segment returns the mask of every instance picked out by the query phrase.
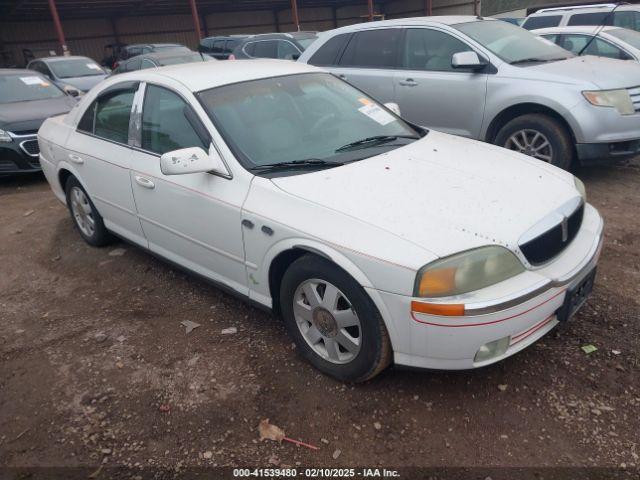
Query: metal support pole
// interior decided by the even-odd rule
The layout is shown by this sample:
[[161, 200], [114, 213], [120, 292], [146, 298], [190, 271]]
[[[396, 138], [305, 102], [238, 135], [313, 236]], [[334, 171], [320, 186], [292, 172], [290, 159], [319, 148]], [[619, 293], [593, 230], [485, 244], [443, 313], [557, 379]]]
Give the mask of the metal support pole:
[[200, 21], [195, 0], [189, 0], [191, 8], [191, 10], [193, 18], [194, 25], [196, 32], [198, 40], [199, 42], [202, 38], [202, 34], [200, 25]]
[[474, 15], [478, 16], [480, 15], [479, 6], [479, 0], [474, 0]]
[[48, 0], [50, 10], [53, 20], [59, 42], [62, 50], [62, 54], [66, 56], [70, 55], [66, 42], [64, 34], [58, 13], [56, 7], [55, 0]]
[[431, 16], [432, 14], [432, 0], [425, 0], [424, 3], [424, 12], [426, 16]]
[[298, 13], [297, 0], [291, 0], [292, 16], [293, 22], [295, 27], [297, 31], [300, 31], [300, 24], [299, 17]]
[[374, 11], [373, 4], [373, 0], [368, 0], [368, 20], [369, 22], [373, 21], [374, 17]]

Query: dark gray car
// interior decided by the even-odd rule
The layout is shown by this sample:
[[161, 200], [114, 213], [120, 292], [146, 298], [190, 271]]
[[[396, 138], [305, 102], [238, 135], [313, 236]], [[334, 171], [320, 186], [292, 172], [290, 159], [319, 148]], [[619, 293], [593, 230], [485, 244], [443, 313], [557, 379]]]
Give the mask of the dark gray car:
[[37, 132], [44, 120], [50, 117], [67, 113], [76, 105], [76, 101], [45, 77], [35, 71], [15, 69], [0, 69], [0, 175], [40, 171], [39, 152], [37, 137]]
[[53, 57], [39, 58], [31, 61], [27, 66], [28, 69], [36, 71], [46, 76], [58, 86], [73, 96], [80, 96], [88, 91], [107, 77], [107, 72], [96, 62], [88, 57], [80, 56], [61, 56], [59, 57]]
[[112, 73], [114, 75], [121, 73], [173, 65], [188, 63], [211, 61], [216, 61], [215, 59], [206, 55], [192, 51], [172, 50], [173, 51], [151, 53], [147, 54], [139, 55], [121, 63]]

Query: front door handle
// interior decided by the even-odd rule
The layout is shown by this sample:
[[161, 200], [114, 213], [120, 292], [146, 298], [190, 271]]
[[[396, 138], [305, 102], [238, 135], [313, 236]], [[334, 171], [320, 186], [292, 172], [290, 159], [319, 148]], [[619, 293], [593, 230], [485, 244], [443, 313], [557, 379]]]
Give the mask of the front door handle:
[[346, 80], [346, 76], [343, 74], [339, 74], [338, 77], [343, 80]]
[[69, 154], [68, 157], [71, 162], [78, 164], [82, 164], [84, 163], [84, 159], [81, 157], [75, 154]]
[[405, 86], [413, 87], [418, 85], [418, 82], [411, 78], [409, 78], [407, 79], [399, 82], [400, 85]]
[[139, 175], [135, 175], [135, 181], [141, 186], [148, 189], [153, 189], [156, 187], [155, 186], [154, 182], [150, 180], [151, 179]]

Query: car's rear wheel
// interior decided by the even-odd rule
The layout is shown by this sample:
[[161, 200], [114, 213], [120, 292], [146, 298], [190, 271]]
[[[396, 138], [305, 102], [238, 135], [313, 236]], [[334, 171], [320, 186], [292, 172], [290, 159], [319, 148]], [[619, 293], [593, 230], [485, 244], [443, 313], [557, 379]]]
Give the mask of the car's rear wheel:
[[93, 246], [103, 246], [108, 244], [114, 239], [105, 226], [102, 218], [85, 190], [75, 177], [70, 176], [65, 185], [66, 198], [72, 219], [76, 228], [85, 241]]
[[392, 352], [387, 330], [377, 308], [362, 287], [349, 275], [326, 259], [313, 255], [305, 255], [294, 262], [285, 272], [280, 291], [280, 306], [286, 326], [303, 357], [323, 372], [344, 381], [365, 381], [380, 373], [391, 361]]
[[570, 137], [565, 127], [556, 120], [543, 114], [526, 114], [507, 122], [499, 131], [494, 142], [499, 146], [525, 154], [567, 170], [571, 167], [573, 156], [573, 150]]

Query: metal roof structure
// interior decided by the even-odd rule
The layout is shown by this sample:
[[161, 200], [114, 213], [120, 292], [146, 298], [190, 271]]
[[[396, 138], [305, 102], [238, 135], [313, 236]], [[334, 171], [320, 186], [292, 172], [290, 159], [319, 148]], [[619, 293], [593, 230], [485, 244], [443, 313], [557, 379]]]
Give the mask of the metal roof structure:
[[[187, 14], [191, 13], [190, 3], [186, 0], [54, 0], [57, 10], [61, 19], [134, 16], [139, 15], [166, 15]], [[229, 12], [268, 10], [280, 10], [291, 9], [291, 0], [197, 0], [197, 8], [201, 14]], [[0, 17], [3, 21], [40, 20], [47, 20], [51, 18], [50, 0], [1, 0], [0, 5]], [[368, 0], [297, 0], [297, 8], [358, 5], [366, 4]], [[377, 5], [384, 4], [388, 0], [376, 0]]]

